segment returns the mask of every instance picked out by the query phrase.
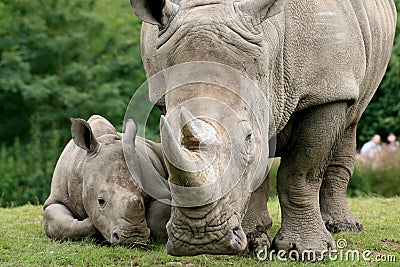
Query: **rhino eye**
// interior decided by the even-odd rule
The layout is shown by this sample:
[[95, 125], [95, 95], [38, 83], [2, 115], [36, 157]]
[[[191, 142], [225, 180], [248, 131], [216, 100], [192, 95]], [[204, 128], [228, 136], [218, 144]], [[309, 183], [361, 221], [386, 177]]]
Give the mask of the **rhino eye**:
[[106, 203], [106, 201], [101, 197], [98, 198], [98, 203], [100, 207], [104, 207]]
[[250, 142], [252, 137], [252, 134], [250, 133], [246, 136], [245, 140], [246, 142]]
[[248, 133], [246, 136], [245, 141], [246, 145], [245, 148], [245, 152], [248, 154], [252, 154], [253, 152], [254, 146], [252, 133]]

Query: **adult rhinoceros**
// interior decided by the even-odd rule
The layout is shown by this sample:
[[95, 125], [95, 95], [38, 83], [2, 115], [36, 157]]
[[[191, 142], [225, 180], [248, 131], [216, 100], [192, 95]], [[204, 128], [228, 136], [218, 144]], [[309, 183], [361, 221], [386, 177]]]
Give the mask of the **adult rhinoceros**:
[[[152, 172], [150, 168], [166, 178], [166, 174], [162, 158], [161, 147], [157, 144], [145, 139], [136, 136], [136, 124], [131, 120], [127, 120], [125, 134], [118, 133], [114, 127], [104, 118], [98, 115], [93, 115], [87, 122], [82, 119], [72, 119], [72, 125], [71, 130], [73, 138], [67, 145], [61, 155], [54, 170], [51, 188], [51, 193], [44, 205], [44, 227], [47, 235], [58, 240], [77, 240], [94, 235], [98, 230], [106, 240], [115, 245], [129, 245], [137, 243], [146, 243], [151, 235], [154, 239], [166, 237], [165, 225], [170, 215], [169, 206], [147, 196], [142, 191], [136, 181], [139, 177], [143, 180], [151, 179], [148, 174]], [[126, 163], [125, 157], [129, 157], [131, 169]], [[147, 155], [146, 160], [143, 155]]]
[[[208, 197], [212, 199], [213, 192], [208, 196], [198, 195], [202, 205], [174, 206], [167, 228], [169, 237], [167, 252], [174, 255], [193, 255], [202, 253], [223, 254], [241, 253], [248, 244], [246, 236], [252, 238], [259, 236], [271, 222], [266, 209], [267, 181], [254, 191], [254, 180], [258, 186], [267, 169], [267, 146], [272, 137], [277, 137], [276, 156], [282, 157], [278, 173], [277, 186], [282, 213], [282, 226], [272, 242], [276, 249], [301, 252], [312, 249], [316, 254], [335, 246], [334, 240], [328, 231], [361, 230], [362, 226], [349, 210], [346, 198], [346, 186], [353, 172], [357, 123], [383, 77], [390, 55], [395, 31], [396, 11], [392, 0], [170, 0], [130, 0], [134, 13], [144, 21], [142, 28], [142, 57], [149, 78], [159, 71], [189, 62], [214, 62], [234, 69], [244, 77], [225, 77], [221, 71], [220, 79], [230, 80], [235, 89], [229, 90], [218, 84], [218, 77], [208, 78], [214, 71], [200, 66], [197, 72], [193, 64], [187, 64], [194, 82], [178, 84], [157, 103], [166, 109], [166, 117], [161, 120], [164, 156], [168, 161], [170, 183], [181, 188], [171, 192], [174, 199], [180, 200], [179, 190], [203, 187], [222, 179], [224, 184], [229, 182], [228, 176], [236, 177], [238, 172], [242, 173], [241, 179], [221, 198], [209, 203], [202, 201]], [[261, 93], [238, 87], [244, 78], [250, 78]], [[177, 71], [164, 76], [171, 80], [180, 78], [181, 74]], [[266, 235], [260, 244], [269, 244]], [[152, 86], [149, 93], [160, 90]], [[177, 132], [182, 139], [177, 140]]]

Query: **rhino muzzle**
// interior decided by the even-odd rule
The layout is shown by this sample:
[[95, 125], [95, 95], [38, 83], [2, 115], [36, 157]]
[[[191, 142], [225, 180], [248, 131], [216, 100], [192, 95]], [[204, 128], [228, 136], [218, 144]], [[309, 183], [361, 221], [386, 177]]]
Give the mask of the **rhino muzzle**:
[[[247, 246], [247, 241], [246, 236], [240, 224], [239, 217], [235, 214], [224, 220], [217, 214], [214, 216], [210, 213], [204, 218], [190, 218], [176, 208], [173, 208], [171, 219], [167, 224], [168, 240], [166, 248], [168, 254], [176, 256], [192, 256], [200, 254], [238, 254], [246, 250]], [[196, 210], [190, 209], [192, 214], [196, 213]], [[207, 222], [208, 217], [212, 220]], [[200, 215], [204, 212], [200, 210]]]
[[121, 229], [116, 229], [112, 231], [110, 238], [110, 243], [113, 245], [145, 245], [149, 243], [150, 231], [147, 227], [145, 228], [125, 230]]
[[173, 130], [165, 117], [161, 117], [161, 139], [169, 175], [169, 181], [173, 206], [171, 210], [171, 217], [167, 225], [168, 240], [166, 249], [168, 254], [177, 256], [205, 254], [238, 254], [246, 250], [247, 246], [246, 236], [241, 226], [242, 215], [241, 217], [242, 201], [240, 195], [235, 188], [242, 174], [238, 168], [228, 169], [232, 164], [228, 163], [230, 152], [230, 142], [224, 129], [223, 125], [209, 117], [193, 116], [185, 107], [181, 107], [179, 114], [180, 139], [176, 137]]

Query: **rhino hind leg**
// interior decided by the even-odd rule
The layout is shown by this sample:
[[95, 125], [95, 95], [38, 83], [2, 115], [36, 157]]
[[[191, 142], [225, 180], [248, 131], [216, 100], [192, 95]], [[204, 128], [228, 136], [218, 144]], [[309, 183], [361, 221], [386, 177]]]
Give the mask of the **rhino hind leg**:
[[349, 209], [348, 203], [346, 197], [346, 191], [349, 180], [353, 173], [355, 156], [356, 142], [356, 124], [355, 124], [348, 127], [337, 146], [336, 150], [329, 164], [322, 183], [320, 191], [320, 209], [326, 227], [330, 232], [335, 233], [346, 231], [361, 231], [364, 229], [362, 225]]
[[69, 208], [64, 205], [60, 204], [51, 204], [45, 208], [43, 221], [46, 234], [51, 238], [62, 241], [67, 240], [76, 241], [84, 239], [86, 237], [94, 236], [96, 233], [96, 229], [93, 225], [89, 218], [87, 218], [81, 221], [75, 218]]
[[272, 226], [272, 221], [269, 215], [267, 207], [267, 203], [269, 195], [269, 178], [268, 175], [264, 181], [257, 190], [252, 193], [248, 207], [245, 215], [242, 222], [242, 226], [246, 234], [248, 242], [248, 251], [257, 253], [258, 251], [270, 248], [270, 236], [267, 230]]
[[[311, 108], [302, 112], [295, 114], [290, 136], [287, 145], [283, 148], [280, 167], [278, 171], [277, 186], [281, 209], [282, 219], [282, 225], [273, 241], [272, 249], [287, 251], [294, 259], [299, 260], [297, 256], [306, 258], [300, 260], [314, 260], [330, 249], [335, 248], [335, 243], [333, 238], [326, 228], [322, 218], [319, 206], [319, 192], [323, 177], [332, 153], [338, 139], [344, 131], [347, 106], [345, 102], [335, 102]], [[305, 255], [309, 250], [313, 253]]]

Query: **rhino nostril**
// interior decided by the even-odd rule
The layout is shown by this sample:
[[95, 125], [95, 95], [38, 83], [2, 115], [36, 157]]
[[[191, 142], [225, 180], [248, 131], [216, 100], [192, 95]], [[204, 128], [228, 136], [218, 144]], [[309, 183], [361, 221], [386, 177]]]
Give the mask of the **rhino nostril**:
[[239, 235], [239, 227], [235, 227], [233, 230], [233, 232], [235, 235]]
[[112, 238], [112, 243], [113, 245], [117, 245], [121, 242], [118, 234], [117, 233], [113, 233]]

